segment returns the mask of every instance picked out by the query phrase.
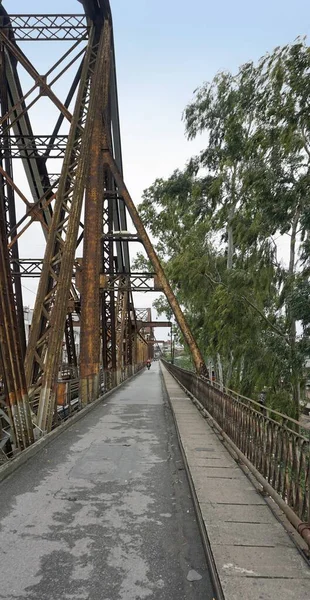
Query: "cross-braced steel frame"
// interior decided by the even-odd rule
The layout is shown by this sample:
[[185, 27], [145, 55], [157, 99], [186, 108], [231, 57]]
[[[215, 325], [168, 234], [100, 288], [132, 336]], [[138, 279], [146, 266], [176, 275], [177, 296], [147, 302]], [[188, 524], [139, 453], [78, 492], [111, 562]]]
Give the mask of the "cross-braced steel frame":
[[[65, 376], [80, 381], [80, 404], [85, 405], [101, 394], [103, 378], [105, 389], [112, 388], [136, 370], [147, 359], [150, 345], [141, 333], [133, 302], [133, 291], [151, 289], [150, 278], [155, 275], [155, 289], [161, 289], [166, 295], [185, 339], [191, 348], [197, 370], [204, 370], [204, 362], [124, 182], [123, 176], [112, 18], [108, 0], [79, 0], [85, 12], [74, 15], [8, 15], [4, 7], [0, 6], [0, 320], [1, 375], [4, 382], [4, 395], [13, 427], [15, 447], [22, 449], [34, 441], [34, 428], [44, 433], [50, 431], [57, 419], [58, 381]], [[48, 42], [61, 43], [61, 55], [42, 75], [27, 57], [27, 44]], [[39, 280], [29, 338], [26, 345], [23, 311], [22, 277], [39, 277]], [[40, 230], [45, 245], [44, 258], [20, 257], [19, 243], [30, 227]], [[133, 240], [142, 243], [153, 266], [153, 273], [131, 273], [129, 247]], [[54, 125], [38, 132], [33, 121], [33, 106], [38, 113], [43, 101], [45, 113], [53, 115]], [[27, 183], [22, 190], [14, 173], [22, 166]], [[74, 340], [77, 322], [80, 330], [80, 351], [78, 359]], [[127, 220], [128, 213], [136, 229], [135, 235], [128, 233]], [[62, 98], [60, 82], [72, 82]], [[32, 83], [25, 92], [22, 71]], [[17, 201], [27, 208], [22, 216], [16, 209]], [[64, 347], [66, 352], [65, 373], [63, 365]]]

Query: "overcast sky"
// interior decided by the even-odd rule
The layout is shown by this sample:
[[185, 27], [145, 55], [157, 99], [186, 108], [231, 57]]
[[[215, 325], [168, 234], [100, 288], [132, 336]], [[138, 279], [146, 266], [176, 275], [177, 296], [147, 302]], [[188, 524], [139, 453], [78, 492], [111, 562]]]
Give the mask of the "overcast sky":
[[[137, 205], [144, 189], [152, 184], [156, 177], [168, 177], [175, 168], [182, 168], [190, 156], [204, 147], [203, 136], [191, 143], [186, 141], [181, 116], [187, 103], [191, 100], [194, 90], [205, 81], [211, 80], [217, 71], [224, 69], [236, 71], [239, 65], [249, 60], [257, 60], [261, 55], [277, 46], [292, 42], [297, 36], [309, 34], [310, 16], [309, 0], [261, 0], [257, 2], [223, 0], [219, 2], [203, 0], [111, 0], [114, 24], [125, 180]], [[81, 5], [75, 0], [2, 0], [9, 13], [80, 13]], [[33, 44], [23, 44], [23, 49], [43, 73], [53, 61], [53, 52], [49, 43]], [[139, 305], [150, 304], [150, 297], [145, 295]], [[49, 120], [49, 113], [45, 111], [36, 117]], [[30, 293], [26, 301], [30, 304], [34, 303]]]

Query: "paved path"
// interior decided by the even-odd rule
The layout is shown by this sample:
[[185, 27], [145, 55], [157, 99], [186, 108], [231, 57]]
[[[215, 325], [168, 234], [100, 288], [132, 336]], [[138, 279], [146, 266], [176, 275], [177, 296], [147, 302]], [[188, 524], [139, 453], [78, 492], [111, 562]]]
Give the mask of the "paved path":
[[283, 527], [273, 514], [264, 499], [256, 490], [225, 448], [217, 436], [172, 376], [163, 368], [165, 384], [175, 416], [180, 438], [194, 485], [197, 498], [226, 600], [310, 600], [310, 570]]
[[203, 600], [212, 600], [213, 596], [207, 568], [170, 410], [164, 399], [159, 364], [155, 363], [149, 372], [142, 373], [111, 396], [105, 404], [101, 404], [80, 421], [74, 424], [18, 470], [0, 484], [0, 598], [7, 600]]

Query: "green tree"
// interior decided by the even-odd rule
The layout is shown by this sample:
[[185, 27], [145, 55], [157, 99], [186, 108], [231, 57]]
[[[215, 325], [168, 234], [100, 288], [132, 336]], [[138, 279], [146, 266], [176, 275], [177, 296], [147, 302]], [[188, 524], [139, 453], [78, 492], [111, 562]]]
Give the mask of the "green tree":
[[[251, 62], [242, 66], [236, 75], [220, 72], [211, 83], [202, 86], [184, 112], [186, 131], [189, 139], [204, 133], [206, 144], [200, 155], [191, 159], [183, 171], [175, 171], [168, 180], [157, 180], [144, 194], [141, 212], [152, 233], [159, 241], [158, 250], [166, 265], [166, 269], [206, 357], [216, 368], [219, 380], [249, 395], [257, 394], [264, 385], [269, 388], [269, 402], [274, 405], [280, 402], [294, 417], [299, 415], [300, 389], [304, 376], [303, 363], [309, 348], [305, 338], [297, 340], [296, 321], [301, 320], [306, 335], [310, 325], [310, 307], [307, 298], [310, 250], [309, 187], [310, 150], [309, 143], [309, 50], [303, 40], [298, 40], [295, 44], [277, 49], [270, 55], [263, 57], [255, 67]], [[288, 265], [278, 260], [276, 238], [285, 235], [290, 237]]]

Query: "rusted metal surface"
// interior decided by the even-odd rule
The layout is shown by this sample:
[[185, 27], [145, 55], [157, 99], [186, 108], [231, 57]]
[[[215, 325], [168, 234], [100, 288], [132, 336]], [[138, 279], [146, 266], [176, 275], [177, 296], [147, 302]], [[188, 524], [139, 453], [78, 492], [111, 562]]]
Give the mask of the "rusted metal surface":
[[[84, 14], [61, 15], [57, 14], [31, 15], [26, 14], [24, 15], [10, 15], [10, 24], [16, 41], [53, 41], [57, 40], [64, 41], [70, 41], [79, 39], [87, 36], [88, 28]], [[6, 25], [1, 23], [0, 29], [5, 29]]]
[[[0, 4], [0, 49], [2, 53], [1, 112], [0, 117], [2, 154], [0, 160], [0, 175], [2, 190], [12, 199], [5, 206], [11, 210], [11, 219], [7, 219], [6, 230], [11, 284], [15, 293], [13, 307], [16, 313], [22, 277], [39, 277], [39, 284], [30, 331], [25, 363], [26, 380], [34, 419], [44, 434], [57, 423], [56, 401], [58, 384], [64, 388], [62, 379], [81, 380], [81, 403], [85, 404], [99, 396], [102, 376], [107, 390], [144, 365], [154, 348], [142, 336], [154, 341], [153, 324], [143, 325], [141, 330], [135, 314], [132, 292], [162, 290], [172, 292], [153, 250], [139, 233], [139, 228], [146, 233], [138, 218], [137, 233], [130, 234], [127, 230], [128, 205], [113, 171], [122, 178], [122, 160], [113, 33], [109, 0], [83, 0], [84, 15], [9, 15]], [[18, 41], [53, 40], [67, 39], [66, 49], [43, 77], [18, 45]], [[18, 240], [36, 220], [41, 224], [46, 244], [44, 259], [19, 258]], [[53, 131], [34, 134], [29, 112], [44, 95], [51, 100], [51, 108], [59, 112]], [[146, 243], [147, 251], [154, 256], [154, 273], [131, 273], [129, 243]], [[77, 61], [81, 61], [64, 101], [55, 92], [53, 86]], [[29, 188], [22, 192], [14, 177], [12, 166], [15, 159], [21, 160]], [[180, 321], [196, 355], [197, 368], [203, 369], [202, 362], [178, 307]], [[24, 92], [19, 78], [20, 64], [33, 80], [29, 89]], [[23, 328], [22, 297], [20, 293], [19, 308], [19, 327], [12, 334], [15, 345]], [[78, 365], [75, 344], [74, 322], [81, 330], [81, 351]], [[26, 204], [26, 212], [16, 223], [15, 200]], [[50, 158], [58, 158], [61, 173], [50, 172]], [[103, 158], [107, 151], [112, 160], [113, 168]], [[62, 133], [62, 125], [70, 126], [69, 135]], [[80, 245], [83, 256], [80, 261], [76, 252]], [[6, 281], [2, 291], [7, 294]]]
[[310, 439], [302, 430], [300, 423], [276, 411], [264, 407], [259, 403], [241, 396], [229, 390], [221, 391], [216, 383], [211, 383], [193, 373], [170, 364], [165, 361], [164, 364], [171, 374], [198, 400], [215, 422], [224, 436], [233, 443], [236, 449], [241, 452], [245, 463], [262, 484], [269, 495], [275, 500], [310, 547]]
[[25, 56], [11, 40], [0, 30], [0, 38], [10, 52], [22, 65], [31, 77], [36, 81], [37, 85], [40, 85], [41, 89], [51, 100], [55, 105], [64, 115], [70, 123], [72, 120], [72, 116], [70, 112], [59, 99], [46, 82], [45, 78], [40, 76], [40, 75], [33, 66], [28, 60]]
[[[103, 366], [105, 377], [105, 385], [108, 390], [116, 386], [117, 357], [116, 342], [116, 291], [114, 288], [109, 290], [104, 290], [102, 294], [102, 338]], [[102, 263], [103, 273], [106, 275], [114, 270], [114, 256], [113, 239], [108, 237], [104, 237], [102, 247]], [[103, 204], [103, 231], [108, 233], [113, 231], [113, 198], [105, 196]], [[110, 177], [106, 173], [106, 187], [111, 185]]]
[[76, 379], [78, 376], [78, 370], [77, 357], [75, 343], [74, 330], [74, 326], [72, 312], [68, 313], [65, 323], [65, 341], [66, 347], [68, 368], [70, 376], [70, 379]]
[[[91, 36], [86, 54], [74, 116], [70, 131], [66, 155], [60, 180], [50, 233], [47, 242], [44, 262], [50, 267], [42, 271], [34, 313], [26, 362], [28, 381], [32, 383], [34, 362], [39, 363], [39, 367], [42, 371], [41, 391], [38, 415], [38, 424], [43, 431], [51, 430], [55, 397], [54, 387], [58, 374], [63, 335], [69, 297], [75, 252], [88, 164], [88, 151], [92, 132], [94, 107], [98, 101], [100, 86], [98, 79], [100, 65], [97, 60], [99, 48], [92, 35]], [[97, 84], [90, 89], [92, 77], [95, 67], [97, 71]]]
[[171, 328], [172, 323], [167, 321], [139, 321], [138, 319], [137, 326], [138, 324], [138, 329], [145, 328], [145, 327], [150, 328], [158, 327], [163, 328], [167, 328], [165, 327]]
[[[9, 155], [5, 156], [1, 150], [0, 165], [0, 203], [3, 204], [7, 237], [9, 243], [12, 239], [11, 231], [16, 226], [16, 212], [14, 190], [8, 179], [12, 182], [13, 172], [12, 162]], [[23, 359], [24, 359], [26, 350], [26, 343], [23, 308], [21, 283], [20, 276], [20, 268], [18, 263], [19, 257], [19, 252], [18, 243], [13, 246], [8, 248], [10, 261], [10, 266], [12, 277], [12, 283], [16, 313], [20, 338], [21, 350]], [[0, 51], [0, 86], [1, 116], [4, 117], [8, 110], [8, 101], [6, 71], [6, 59], [3, 46], [1, 44]], [[0, 138], [0, 144], [1, 148], [6, 145], [10, 148], [10, 137], [2, 130]], [[7, 122], [4, 118], [3, 125], [3, 130], [5, 130]]]
[[21, 450], [30, 445], [33, 441], [33, 428], [31, 418], [30, 407], [26, 384], [23, 360], [23, 356], [18, 327], [18, 321], [14, 298], [6, 232], [4, 207], [0, 203], [0, 335], [1, 353], [4, 375], [6, 397], [14, 428], [16, 446]]
[[[103, 109], [102, 104], [99, 100], [95, 107], [94, 124], [89, 152], [91, 157], [86, 188], [84, 234], [83, 262], [82, 279], [81, 337], [80, 367], [81, 387], [81, 401], [83, 405], [97, 398], [99, 393], [100, 352], [101, 342], [100, 317], [100, 269], [102, 225], [103, 191], [102, 150], [101, 146], [102, 132], [102, 117]], [[102, 61], [105, 78], [109, 78], [109, 69], [111, 36], [110, 25], [106, 22], [103, 32], [103, 56]], [[98, 93], [101, 94], [105, 85], [101, 71], [101, 88]]]
[[116, 184], [119, 193], [123, 198], [129, 213], [147, 253], [155, 271], [160, 285], [170, 305], [185, 340], [191, 351], [196, 370], [200, 374], [205, 374], [207, 370], [205, 364], [202, 354], [198, 346], [182, 311], [155, 251], [137, 210], [123, 180], [123, 178], [109, 149], [105, 147], [103, 159], [105, 164], [110, 169]]

